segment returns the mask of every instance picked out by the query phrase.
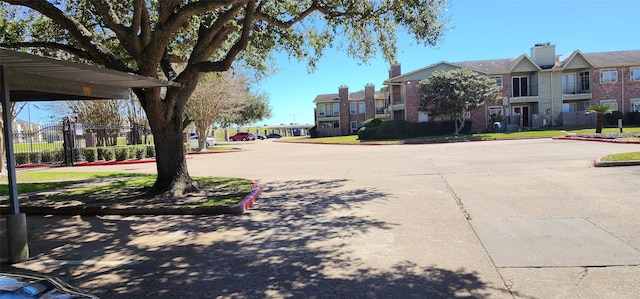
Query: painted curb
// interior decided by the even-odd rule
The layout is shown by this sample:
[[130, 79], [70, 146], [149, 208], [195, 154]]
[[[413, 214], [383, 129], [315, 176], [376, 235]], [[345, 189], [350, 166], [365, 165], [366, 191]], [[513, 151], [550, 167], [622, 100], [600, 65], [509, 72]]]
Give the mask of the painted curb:
[[601, 156], [594, 161], [594, 167], [607, 167], [628, 166], [633, 166], [640, 165], [640, 161], [634, 161], [630, 160], [624, 161], [601, 161]]
[[553, 137], [554, 140], [571, 140], [582, 141], [599, 142], [612, 143], [633, 144], [640, 144], [640, 141], [630, 140], [624, 140], [610, 139], [600, 138], [578, 137], [564, 136], [562, 137]]

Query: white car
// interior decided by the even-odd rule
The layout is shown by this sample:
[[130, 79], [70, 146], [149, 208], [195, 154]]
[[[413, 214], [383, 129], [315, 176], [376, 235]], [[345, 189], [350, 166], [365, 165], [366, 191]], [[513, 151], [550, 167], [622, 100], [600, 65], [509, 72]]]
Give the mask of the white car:
[[[195, 149], [199, 148], [198, 140], [198, 136], [196, 135], [194, 135], [190, 137], [189, 144], [190, 148], [195, 148]], [[206, 139], [206, 147], [214, 146], [215, 144], [215, 140], [213, 137], [209, 136]]]

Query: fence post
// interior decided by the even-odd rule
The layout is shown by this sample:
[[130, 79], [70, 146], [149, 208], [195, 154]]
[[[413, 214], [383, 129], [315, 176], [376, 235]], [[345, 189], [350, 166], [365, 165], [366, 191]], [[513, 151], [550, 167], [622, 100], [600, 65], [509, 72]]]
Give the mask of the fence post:
[[74, 137], [75, 133], [72, 127], [72, 123], [68, 117], [63, 117], [63, 143], [64, 161], [66, 166], [73, 166], [73, 159]]

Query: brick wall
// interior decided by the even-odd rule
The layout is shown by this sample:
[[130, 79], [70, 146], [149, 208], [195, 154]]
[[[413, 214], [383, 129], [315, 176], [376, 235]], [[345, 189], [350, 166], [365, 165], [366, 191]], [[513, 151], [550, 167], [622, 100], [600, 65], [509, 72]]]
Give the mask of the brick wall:
[[367, 119], [374, 118], [375, 116], [375, 86], [372, 84], [367, 84], [365, 87], [365, 120]]
[[350, 130], [349, 125], [350, 127], [349, 100], [349, 88], [346, 86], [340, 86], [339, 89], [339, 107], [340, 111], [339, 112], [341, 135], [348, 135]]
[[418, 116], [419, 112], [418, 110], [421, 96], [421, 92], [418, 85], [419, 81], [415, 80], [413, 81], [407, 81], [406, 85], [405, 94], [406, 98], [405, 103], [405, 117], [407, 121], [414, 122], [418, 122]]

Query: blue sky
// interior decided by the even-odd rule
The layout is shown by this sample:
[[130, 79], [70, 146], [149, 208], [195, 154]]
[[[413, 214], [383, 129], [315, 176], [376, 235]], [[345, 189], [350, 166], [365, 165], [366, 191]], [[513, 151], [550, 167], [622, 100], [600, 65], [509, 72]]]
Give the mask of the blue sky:
[[[585, 53], [626, 50], [640, 50], [640, 28], [638, 21], [640, 14], [640, 1], [634, 0], [450, 0], [450, 9], [443, 14], [451, 20], [443, 40], [435, 47], [418, 46], [410, 36], [403, 36], [398, 47], [398, 61], [401, 65], [403, 74], [441, 61], [455, 62], [459, 61], [510, 58], [529, 53], [533, 44], [549, 42], [556, 45], [556, 54], [564, 54], [577, 49]], [[377, 91], [382, 87], [382, 83], [388, 76], [389, 64], [381, 58], [369, 61], [367, 65], [359, 65], [357, 61], [340, 52], [328, 51], [313, 73], [307, 73], [306, 65], [284, 55], [277, 55], [276, 66], [280, 71], [259, 83], [258, 89], [269, 94], [272, 117], [257, 123], [271, 125], [295, 123], [312, 124], [314, 120], [314, 106], [312, 102], [317, 94], [336, 93], [340, 85], [349, 86], [350, 91], [361, 91], [367, 83], [373, 83]], [[47, 112], [31, 106], [31, 117], [34, 122], [40, 120], [47, 122]], [[26, 110], [18, 118], [27, 119]]]

